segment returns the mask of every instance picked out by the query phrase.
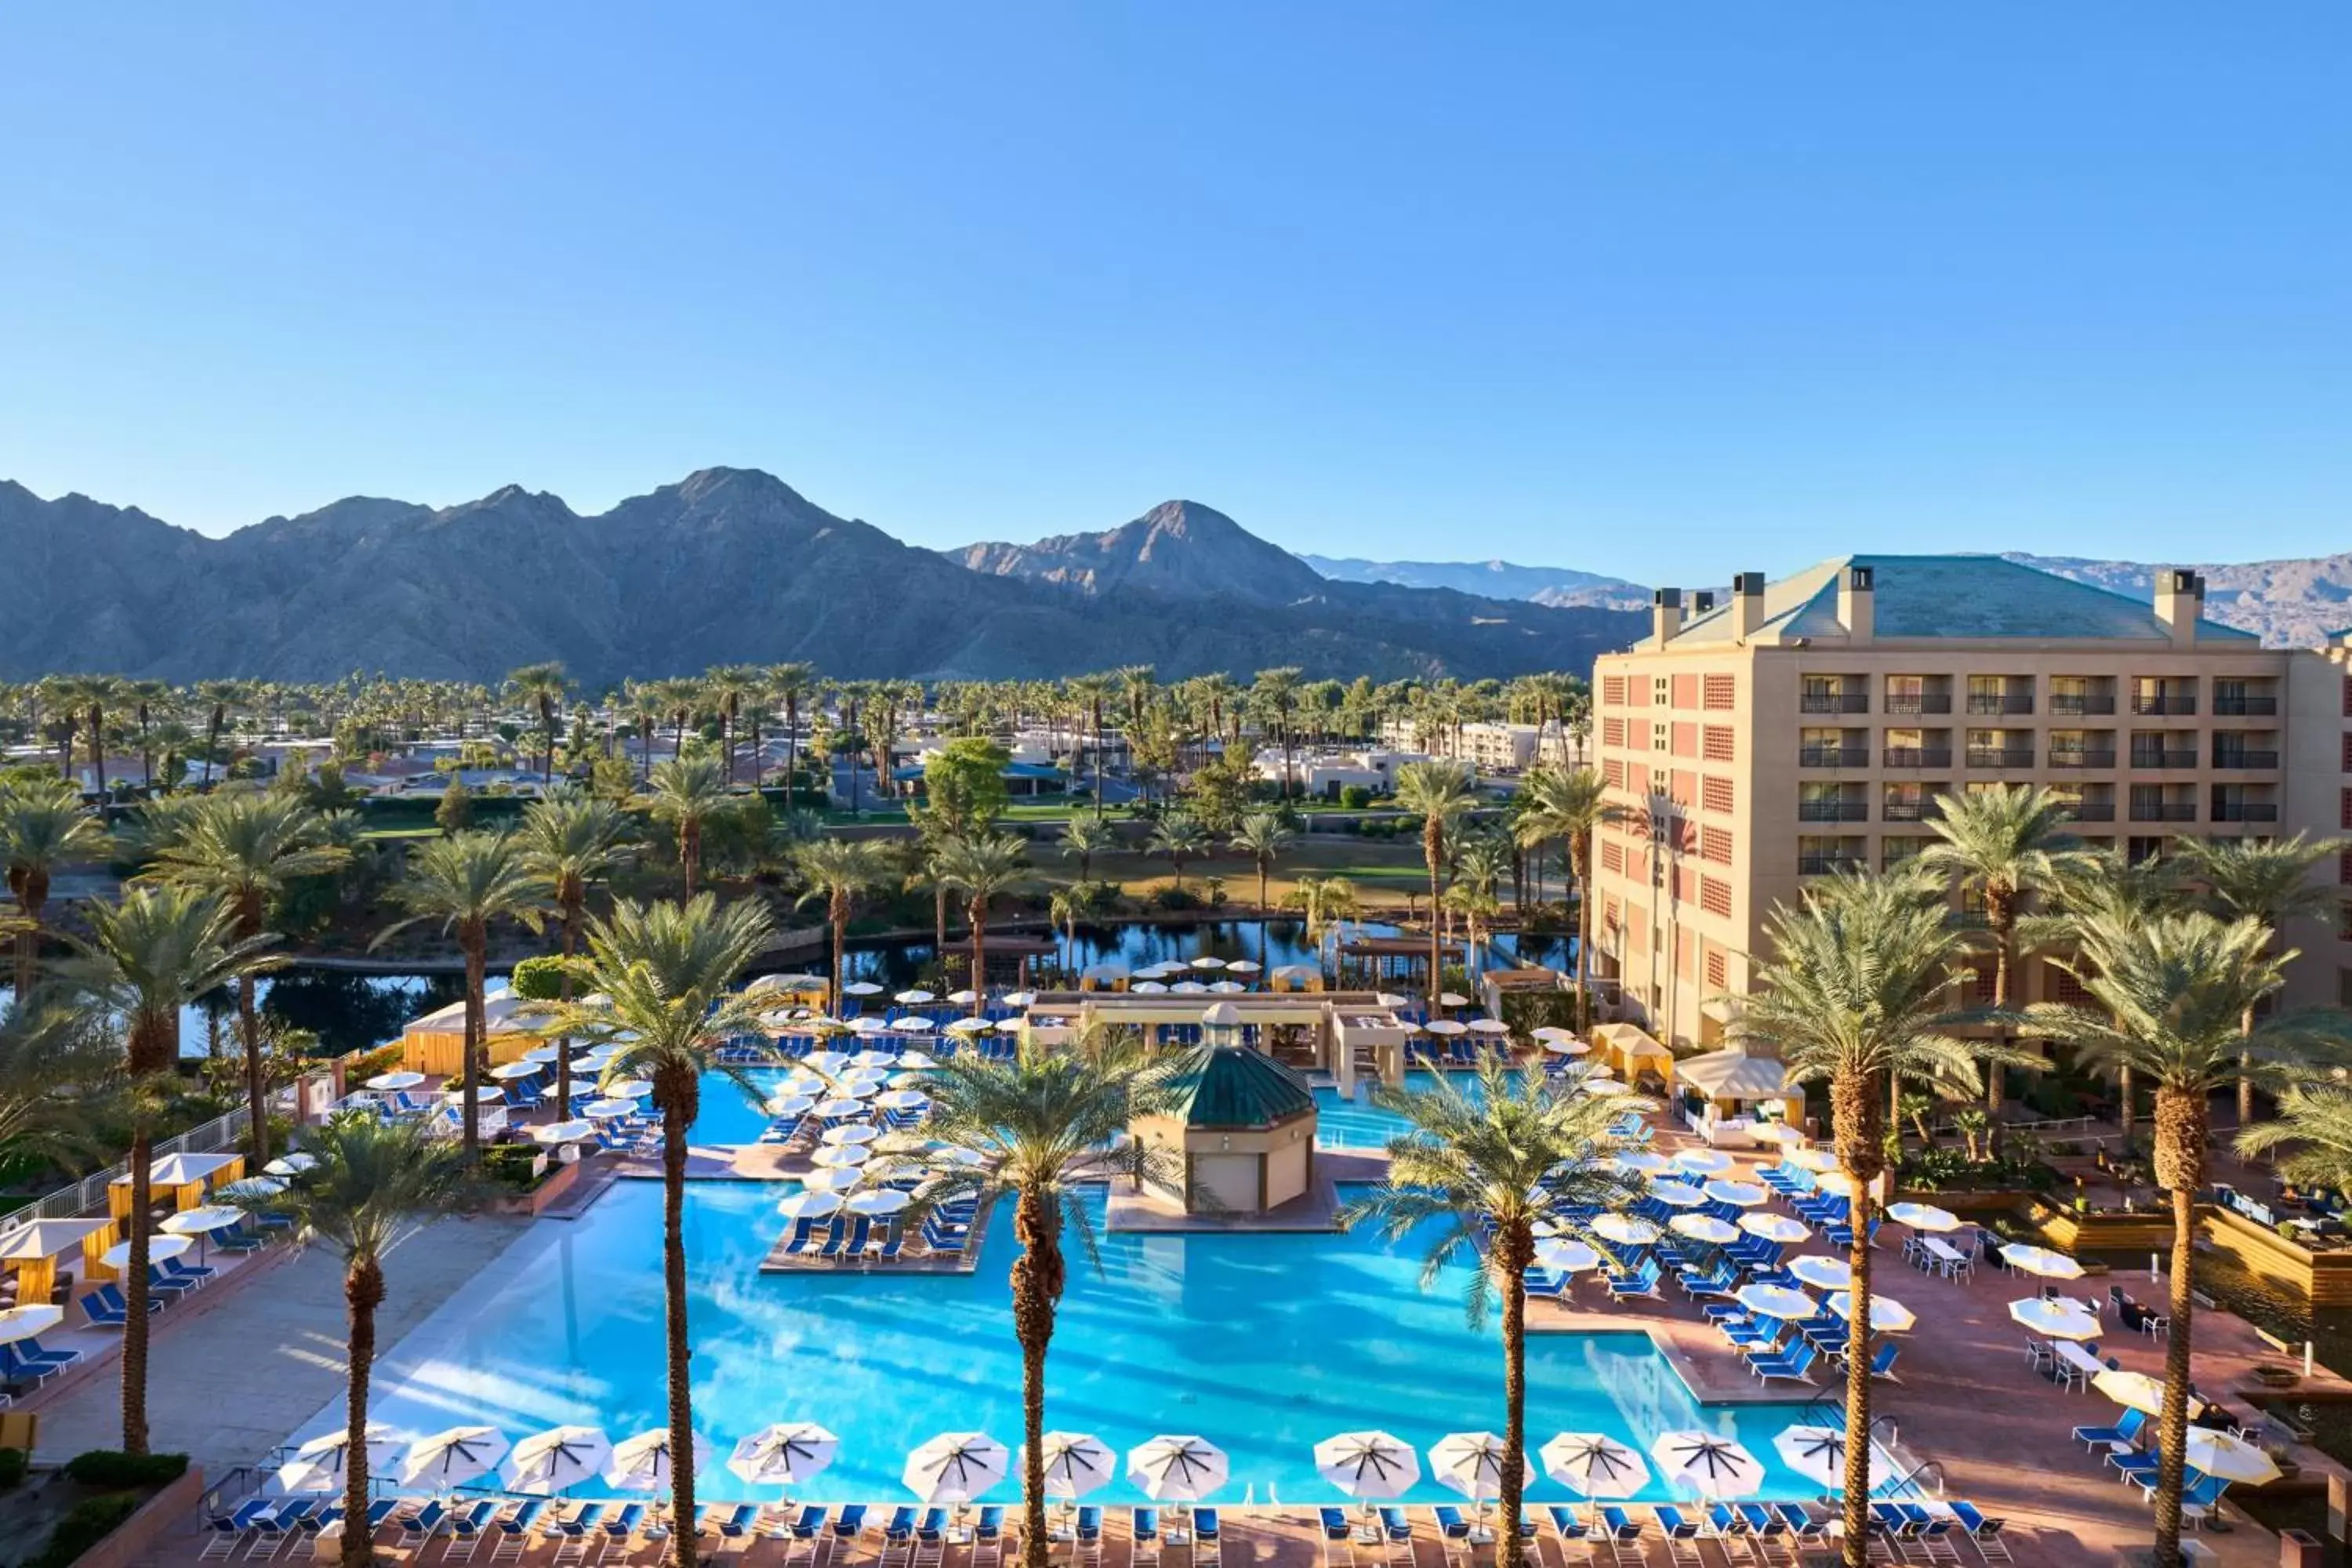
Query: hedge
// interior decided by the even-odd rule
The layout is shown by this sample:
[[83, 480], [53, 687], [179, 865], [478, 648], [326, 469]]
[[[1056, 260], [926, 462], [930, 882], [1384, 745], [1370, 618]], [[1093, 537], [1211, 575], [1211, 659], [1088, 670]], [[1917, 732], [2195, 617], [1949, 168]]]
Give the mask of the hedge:
[[96, 1488], [133, 1488], [163, 1484], [177, 1479], [186, 1471], [190, 1460], [185, 1454], [158, 1454], [136, 1455], [110, 1449], [95, 1449], [76, 1456], [64, 1466], [65, 1473], [76, 1482]]
[[67, 1568], [100, 1542], [136, 1512], [145, 1500], [134, 1492], [112, 1492], [85, 1500], [68, 1511], [56, 1524], [43, 1550], [26, 1560], [24, 1568]]

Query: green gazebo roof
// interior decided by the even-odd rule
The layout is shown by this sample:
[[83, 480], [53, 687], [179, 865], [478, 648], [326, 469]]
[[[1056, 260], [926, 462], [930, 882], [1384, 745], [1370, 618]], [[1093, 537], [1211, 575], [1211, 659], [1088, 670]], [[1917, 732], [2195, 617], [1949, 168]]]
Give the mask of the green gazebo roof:
[[1316, 1110], [1312, 1089], [1296, 1071], [1271, 1058], [1245, 1047], [1202, 1046], [1185, 1052], [1171, 1063], [1169, 1084], [1174, 1098], [1174, 1112], [1192, 1127], [1252, 1128], [1265, 1127]]

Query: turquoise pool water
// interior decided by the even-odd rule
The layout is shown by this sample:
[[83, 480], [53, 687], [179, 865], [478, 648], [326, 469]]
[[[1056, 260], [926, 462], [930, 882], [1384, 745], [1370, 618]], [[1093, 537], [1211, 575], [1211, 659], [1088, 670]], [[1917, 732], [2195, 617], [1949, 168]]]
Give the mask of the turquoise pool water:
[[[1315, 1092], [1318, 1107], [1317, 1140], [1318, 1146], [1344, 1150], [1380, 1150], [1408, 1125], [1402, 1117], [1370, 1103], [1366, 1085], [1354, 1099], [1344, 1097], [1335, 1088], [1318, 1088]], [[1433, 1085], [1441, 1075], [1430, 1070], [1411, 1070], [1404, 1077], [1408, 1089], [1426, 1089]], [[1449, 1076], [1456, 1088], [1475, 1099], [1481, 1092], [1475, 1074], [1456, 1073]]]
[[745, 1069], [744, 1076], [754, 1092], [748, 1096], [728, 1073], [706, 1072], [700, 1080], [699, 1112], [689, 1137], [697, 1144], [737, 1145], [755, 1142], [771, 1120], [761, 1105], [774, 1094], [791, 1069], [760, 1068]]
[[[1465, 1326], [1457, 1270], [1427, 1293], [1416, 1287], [1420, 1253], [1410, 1242], [1394, 1251], [1372, 1236], [1117, 1237], [1106, 1238], [1100, 1276], [1075, 1260], [1049, 1371], [1048, 1425], [1091, 1432], [1122, 1450], [1160, 1431], [1202, 1433], [1233, 1456], [1232, 1500], [1328, 1498], [1310, 1461], [1313, 1442], [1342, 1430], [1381, 1426], [1423, 1449], [1447, 1432], [1499, 1426], [1500, 1354], [1496, 1334]], [[725, 1453], [735, 1439], [772, 1420], [815, 1419], [844, 1438], [839, 1460], [806, 1494], [816, 1499], [898, 1500], [906, 1452], [937, 1432], [976, 1428], [1018, 1442], [1018, 1361], [1007, 1309], [1010, 1227], [992, 1226], [976, 1275], [758, 1275], [756, 1266], [781, 1228], [775, 1184], [698, 1183], [688, 1193], [697, 1425]], [[617, 1439], [664, 1420], [658, 1184], [623, 1181], [577, 1222], [541, 1222], [379, 1363], [375, 1415], [407, 1436], [480, 1421], [518, 1436], [564, 1421], [597, 1424]], [[1602, 1429], [1642, 1446], [1665, 1429], [1699, 1426], [1737, 1436], [1769, 1466], [1772, 1434], [1796, 1417], [1793, 1406], [1702, 1410], [1643, 1336], [1537, 1335], [1530, 1347], [1530, 1429], [1538, 1443], [1559, 1429]], [[762, 1496], [715, 1465], [703, 1488], [712, 1499]], [[318, 1413], [302, 1437], [341, 1426], [340, 1405]], [[1769, 1478], [1783, 1496], [1816, 1490], [1778, 1468]], [[1539, 1479], [1535, 1499], [1570, 1495]], [[1425, 1484], [1423, 1501], [1449, 1495]]]

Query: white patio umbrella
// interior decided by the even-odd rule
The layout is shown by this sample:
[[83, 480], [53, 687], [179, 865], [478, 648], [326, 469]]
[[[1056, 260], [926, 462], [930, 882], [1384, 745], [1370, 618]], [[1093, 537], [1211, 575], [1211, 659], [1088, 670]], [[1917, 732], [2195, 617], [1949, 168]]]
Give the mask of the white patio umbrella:
[[509, 1441], [498, 1428], [483, 1426], [458, 1426], [414, 1440], [402, 1458], [398, 1479], [403, 1488], [425, 1488], [435, 1492], [445, 1492], [492, 1471], [511, 1447]]
[[[563, 1056], [563, 1048], [560, 1046], [549, 1046], [535, 1048], [523, 1054], [520, 1060], [552, 1065]], [[372, 1081], [369, 1087], [374, 1087]]]
[[536, 1125], [529, 1130], [531, 1137], [542, 1144], [554, 1145], [582, 1141], [593, 1136], [593, 1123], [582, 1118], [570, 1121]]
[[1760, 1205], [1767, 1201], [1769, 1194], [1760, 1184], [1742, 1181], [1717, 1179], [1706, 1182], [1702, 1190], [1709, 1200], [1746, 1208]]
[[854, 1194], [844, 1206], [853, 1213], [877, 1217], [885, 1217], [902, 1212], [913, 1203], [912, 1194], [897, 1187], [881, 1187]]
[[1750, 1311], [1765, 1316], [1791, 1321], [1811, 1318], [1819, 1310], [1818, 1303], [1807, 1292], [1782, 1286], [1765, 1284], [1750, 1284], [1740, 1289], [1734, 1297], [1738, 1303]]
[[863, 1016], [851, 1022], [850, 1027], [855, 1034], [860, 1037], [878, 1035], [887, 1031], [889, 1026], [882, 1019], [869, 1016]]
[[1947, 1232], [1958, 1228], [1962, 1222], [1958, 1216], [1938, 1206], [1919, 1203], [1906, 1202], [1891, 1205], [1886, 1212], [1887, 1217], [1895, 1223], [1917, 1231], [1931, 1232]]
[[803, 1189], [809, 1192], [845, 1193], [859, 1185], [864, 1178], [864, 1168], [856, 1166], [817, 1168], [801, 1178]]
[[1644, 1246], [1655, 1242], [1662, 1232], [1654, 1223], [1631, 1215], [1613, 1212], [1601, 1215], [1591, 1223], [1593, 1233], [1607, 1241], [1625, 1246]]
[[1009, 1017], [998, 1020], [993, 1026], [997, 1032], [1006, 1034], [1019, 1033], [1024, 1026], [1026, 1021], [1025, 1017]]
[[1543, 1049], [1549, 1054], [1572, 1058], [1588, 1054], [1591, 1048], [1588, 1045], [1571, 1037], [1564, 1037], [1555, 1036], [1543, 1037], [1540, 1043]]
[[2034, 1332], [2052, 1338], [2087, 1341], [2097, 1338], [2102, 1331], [2097, 1319], [2073, 1303], [2050, 1301], [2036, 1298], [2012, 1301], [2008, 1308], [2013, 1321]]
[[1572, 1273], [1587, 1271], [1600, 1266], [1600, 1257], [1596, 1250], [1586, 1244], [1570, 1240], [1555, 1239], [1538, 1242], [1535, 1256], [1538, 1267], [1557, 1272]]
[[839, 1074], [850, 1066], [852, 1058], [847, 1055], [839, 1051], [825, 1050], [809, 1053], [803, 1059], [806, 1066], [818, 1073], [828, 1077]]
[[869, 1123], [847, 1123], [827, 1129], [820, 1135], [823, 1145], [835, 1146], [863, 1145], [875, 1142], [879, 1136], [879, 1131]]
[[650, 1094], [654, 1087], [650, 1081], [641, 1079], [624, 1079], [601, 1086], [605, 1098], [636, 1100]]
[[1247, 988], [1244, 984], [1230, 980], [1222, 980], [1209, 984], [1208, 990], [1213, 994], [1234, 994], [1246, 993]]
[[928, 1017], [916, 1016], [898, 1019], [890, 1026], [897, 1032], [910, 1034], [929, 1033], [938, 1026]]
[[919, 988], [911, 988], [896, 994], [894, 999], [901, 1005], [917, 1005], [931, 1003], [936, 1000], [934, 994], [927, 990]]
[[1213, 955], [1202, 955], [1190, 960], [1192, 967], [1203, 970], [1221, 970], [1226, 967], [1225, 960]]
[[1467, 1033], [1467, 1026], [1457, 1020], [1440, 1018], [1428, 1021], [1421, 1026], [1427, 1033], [1442, 1037], [1458, 1037]]
[[1658, 1180], [1653, 1182], [1650, 1188], [1651, 1196], [1671, 1206], [1685, 1208], [1698, 1207], [1706, 1201], [1705, 1194], [1699, 1188], [1675, 1180]]
[[1653, 1175], [1660, 1173], [1671, 1168], [1671, 1163], [1664, 1154], [1649, 1150], [1632, 1150], [1612, 1156], [1612, 1163], [1619, 1171], [1639, 1174]]
[[0, 1344], [16, 1343], [57, 1328], [63, 1321], [64, 1308], [45, 1302], [0, 1310]]
[[903, 1077], [906, 1070], [926, 1070], [938, 1068], [938, 1061], [926, 1052], [917, 1049], [908, 1049], [898, 1054], [898, 1066], [902, 1071], [893, 1077], [892, 1082], [896, 1087], [898, 1078]]
[[2264, 1450], [2231, 1434], [2205, 1427], [2192, 1427], [2188, 1431], [2186, 1464], [2196, 1470], [2231, 1482], [2261, 1485], [2277, 1478], [2284, 1472]]
[[896, 1053], [876, 1049], [866, 1049], [856, 1053], [852, 1058], [852, 1069], [871, 1068], [895, 1068], [897, 1058]]
[[1852, 1177], [1842, 1171], [1828, 1171], [1818, 1173], [1814, 1183], [1821, 1192], [1833, 1195], [1850, 1198], [1855, 1194], [1855, 1184]]
[[[1836, 1493], [1843, 1489], [1848, 1445], [1844, 1430], [1823, 1426], [1798, 1424], [1783, 1428], [1774, 1438], [1775, 1448], [1785, 1467]], [[1885, 1451], [1874, 1443], [1869, 1457], [1869, 1487], [1874, 1490], [1889, 1477], [1890, 1467]]]
[[1612, 1499], [1630, 1498], [1650, 1483], [1650, 1469], [1641, 1454], [1614, 1438], [1600, 1433], [1561, 1433], [1544, 1445], [1539, 1455], [1547, 1476], [1589, 1498]]
[[738, 1442], [726, 1463], [729, 1469], [751, 1484], [788, 1487], [806, 1482], [829, 1466], [838, 1451], [838, 1437], [827, 1428], [812, 1423], [781, 1423], [769, 1426]]
[[1731, 1156], [1721, 1151], [1709, 1148], [1692, 1147], [1678, 1151], [1671, 1158], [1672, 1163], [1682, 1171], [1697, 1175], [1716, 1175], [1731, 1170], [1735, 1163]]
[[853, 996], [865, 997], [881, 994], [884, 988], [879, 984], [867, 981], [859, 981], [845, 984], [842, 989], [845, 994]]
[[[621, 1489], [651, 1492], [666, 1489], [673, 1485], [674, 1453], [667, 1427], [646, 1430], [614, 1445], [603, 1473], [607, 1483]], [[689, 1461], [697, 1475], [709, 1468], [712, 1458], [711, 1445], [699, 1434], [692, 1434], [692, 1451]]]
[[1001, 999], [1005, 1005], [1015, 1007], [1026, 1007], [1034, 1004], [1036, 999], [1036, 993], [1024, 990], [1006, 993]]
[[980, 1432], [940, 1434], [910, 1452], [901, 1482], [923, 1502], [935, 1505], [967, 1502], [1004, 1480], [1011, 1455], [1003, 1444]]
[[601, 1428], [583, 1426], [563, 1426], [529, 1436], [514, 1444], [499, 1470], [501, 1484], [506, 1490], [534, 1496], [551, 1496], [596, 1479], [612, 1455], [612, 1445]]
[[812, 1156], [812, 1163], [821, 1168], [838, 1169], [864, 1166], [871, 1157], [871, 1151], [863, 1145], [852, 1144], [837, 1144], [820, 1147]]
[[1781, 1156], [1783, 1163], [1815, 1173], [1833, 1172], [1836, 1168], [1836, 1155], [1827, 1149], [1815, 1147], [1788, 1148]]
[[543, 1069], [543, 1064], [528, 1060], [518, 1060], [494, 1066], [488, 1069], [488, 1077], [501, 1082], [509, 1082], [538, 1076]]
[[765, 1109], [772, 1116], [782, 1118], [796, 1118], [809, 1113], [819, 1101], [808, 1093], [795, 1092], [778, 1095], [766, 1101]]
[[[859, 1102], [879, 1093], [886, 1079], [881, 1077], [869, 1077], [854, 1074], [842, 1079], [836, 1086], [837, 1098]], [[824, 1112], [829, 1115], [844, 1113]]]
[[382, 1092], [396, 1092], [418, 1087], [426, 1081], [425, 1074], [410, 1071], [389, 1071], [368, 1079], [364, 1083], [364, 1088]]
[[861, 1098], [844, 1095], [837, 1096], [820, 1101], [813, 1107], [814, 1113], [821, 1117], [830, 1119], [855, 1117], [863, 1114], [866, 1109]]
[[1466, 996], [1450, 992], [1441, 992], [1438, 1005], [1449, 1007], [1458, 1007], [1469, 1005], [1469, 1000]]
[[925, 1152], [926, 1161], [934, 1167], [957, 1166], [968, 1168], [984, 1163], [986, 1156], [980, 1151], [965, 1147], [940, 1144], [928, 1147]]
[[1623, 1082], [1604, 1077], [1586, 1077], [1579, 1086], [1581, 1092], [1589, 1096], [1601, 1098], [1626, 1095], [1632, 1092], [1631, 1087]]
[[[332, 1432], [301, 1444], [276, 1474], [280, 1489], [289, 1493], [332, 1494], [344, 1489], [348, 1477], [352, 1439], [348, 1428]], [[388, 1426], [371, 1422], [364, 1434], [364, 1458], [371, 1475], [391, 1468], [400, 1452], [400, 1446]]]
[[1496, 1435], [1487, 1432], [1458, 1432], [1446, 1435], [1430, 1448], [1428, 1455], [1431, 1477], [1477, 1503], [1499, 1495], [1500, 1483], [1509, 1466], [1517, 1465], [1523, 1487], [1533, 1479], [1525, 1454], [1513, 1452]]
[[1743, 1214], [1736, 1223], [1741, 1230], [1765, 1240], [1787, 1245], [1801, 1243], [1811, 1238], [1811, 1229], [1801, 1221], [1787, 1215], [1765, 1213]]
[[169, 1215], [158, 1228], [166, 1234], [196, 1237], [198, 1245], [200, 1264], [204, 1261], [208, 1236], [236, 1226], [246, 1216], [243, 1209], [227, 1205], [207, 1205]]
[[[1116, 1477], [1117, 1456], [1092, 1434], [1055, 1431], [1045, 1433], [1039, 1447], [1046, 1495], [1073, 1500], [1109, 1483]], [[1022, 1468], [1026, 1469], [1026, 1446], [1021, 1451]]]
[[1129, 1482], [1157, 1502], [1187, 1502], [1202, 1500], [1225, 1485], [1229, 1478], [1229, 1458], [1220, 1448], [1196, 1435], [1160, 1435], [1129, 1451]]
[[596, 1120], [608, 1120], [632, 1116], [637, 1113], [640, 1108], [635, 1100], [617, 1099], [596, 1099], [589, 1101], [580, 1108], [587, 1117]]
[[1737, 1240], [1740, 1233], [1730, 1224], [1709, 1215], [1683, 1214], [1674, 1216], [1670, 1223], [1670, 1228], [1678, 1234], [1703, 1243], [1718, 1246], [1726, 1245]]
[[1539, 1042], [1573, 1041], [1577, 1038], [1572, 1030], [1558, 1026], [1541, 1026], [1530, 1030], [1531, 1037]]
[[1805, 1256], [1789, 1261], [1786, 1265], [1788, 1272], [1807, 1285], [1824, 1290], [1846, 1290], [1852, 1284], [1851, 1268], [1844, 1260], [1822, 1256]]
[[969, 1005], [980, 1000], [978, 994], [968, 988], [951, 993], [948, 998], [949, 1002], [957, 1005]]
[[1318, 1474], [1347, 1496], [1367, 1502], [1395, 1500], [1418, 1482], [1421, 1473], [1419, 1459], [1412, 1448], [1386, 1431], [1372, 1430], [1343, 1433], [1315, 1445], [1314, 1457]]
[[[488, 1104], [503, 1101], [505, 1095], [504, 1089], [494, 1084], [479, 1084], [473, 1090], [471, 1097], [477, 1104]], [[443, 1099], [448, 1105], [462, 1106], [469, 1096], [461, 1089], [444, 1091]]]
[[1801, 1130], [1779, 1121], [1766, 1121], [1754, 1124], [1750, 1135], [1764, 1142], [1778, 1144], [1802, 1144], [1807, 1139]]
[[876, 1096], [875, 1104], [883, 1110], [903, 1111], [921, 1110], [929, 1106], [930, 1102], [929, 1096], [918, 1090], [904, 1089], [894, 1089]]
[[1130, 985], [1130, 989], [1134, 994], [1167, 994], [1171, 989], [1166, 984], [1153, 980], [1138, 981]]
[[1470, 1032], [1489, 1036], [1507, 1036], [1509, 1032], [1508, 1024], [1497, 1019], [1482, 1017], [1469, 1021], [1466, 1026]]
[[[1874, 1332], [1906, 1332], [1916, 1325], [1916, 1313], [1895, 1298], [1874, 1294], [1870, 1306], [1870, 1326]], [[1852, 1297], [1849, 1291], [1840, 1290], [1829, 1296], [1828, 1304], [1832, 1311], [1850, 1321], [1852, 1317]]]
[[779, 1202], [778, 1212], [789, 1219], [820, 1218], [837, 1214], [843, 1208], [843, 1199], [838, 1193], [813, 1188], [805, 1188]]
[[1192, 981], [1177, 982], [1169, 987], [1170, 994], [1208, 994], [1208, 987], [1202, 983]]
[[[153, 1264], [182, 1256], [194, 1246], [194, 1240], [191, 1237], [173, 1235], [159, 1235], [150, 1238], [150, 1263]], [[118, 1270], [123, 1269], [129, 1263], [130, 1242], [126, 1240], [115, 1244], [101, 1253], [99, 1262], [104, 1267]]]
[[946, 1032], [960, 1035], [976, 1034], [989, 1031], [993, 1026], [989, 1020], [966, 1016], [951, 1021], [944, 1026]]
[[[2110, 1369], [2097, 1373], [2092, 1380], [2092, 1386], [2124, 1406], [2152, 1415], [2160, 1415], [2165, 1386], [2164, 1381], [2141, 1372]], [[2191, 1394], [2188, 1404], [2188, 1413], [2192, 1418], [2204, 1411], [2205, 1402]]]
[[317, 1157], [306, 1152], [298, 1150], [270, 1161], [263, 1168], [264, 1173], [274, 1176], [288, 1177], [298, 1175], [313, 1168], [317, 1163]]
[[1654, 1441], [1650, 1452], [1660, 1467], [1660, 1479], [1670, 1487], [1686, 1487], [1703, 1498], [1719, 1499], [1751, 1495], [1761, 1486], [1765, 1475], [1762, 1464], [1739, 1443], [1702, 1430], [1684, 1430], [1665, 1433]]
[[2081, 1277], [2084, 1271], [2080, 1263], [2067, 1255], [2035, 1246], [2002, 1243], [2000, 1249], [2002, 1265], [2020, 1271], [2051, 1279], [2071, 1279]]
[[1261, 965], [1254, 961], [1244, 959], [1229, 962], [1226, 966], [1229, 973], [1246, 974], [1255, 974], [1262, 972]]

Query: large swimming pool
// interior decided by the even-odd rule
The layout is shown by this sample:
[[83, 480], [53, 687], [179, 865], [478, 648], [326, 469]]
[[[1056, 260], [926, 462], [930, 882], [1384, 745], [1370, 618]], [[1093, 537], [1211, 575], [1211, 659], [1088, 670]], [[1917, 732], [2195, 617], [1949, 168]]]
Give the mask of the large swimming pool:
[[[1108, 1237], [1099, 1276], [1075, 1260], [1050, 1366], [1047, 1422], [1124, 1448], [1161, 1431], [1203, 1434], [1233, 1456], [1232, 1501], [1248, 1493], [1304, 1502], [1328, 1494], [1312, 1468], [1310, 1445], [1340, 1430], [1381, 1426], [1423, 1448], [1448, 1431], [1499, 1427], [1500, 1357], [1496, 1334], [1465, 1326], [1458, 1268], [1431, 1292], [1418, 1289], [1419, 1251], [1409, 1242], [1394, 1252], [1371, 1235], [1139, 1237]], [[979, 1428], [1017, 1443], [1019, 1363], [1007, 1309], [1010, 1226], [992, 1226], [976, 1275], [759, 1275], [756, 1266], [781, 1228], [776, 1185], [711, 1181], [688, 1193], [697, 1425], [719, 1448], [772, 1420], [815, 1419], [843, 1437], [840, 1459], [806, 1495], [832, 1499], [897, 1500], [907, 1450], [938, 1432]], [[463, 1422], [489, 1423], [514, 1436], [567, 1421], [597, 1424], [617, 1439], [664, 1420], [658, 1184], [625, 1180], [574, 1222], [543, 1221], [425, 1321], [378, 1366], [376, 1415], [408, 1436]], [[1643, 1335], [1538, 1335], [1530, 1345], [1530, 1433], [1537, 1444], [1559, 1429], [1602, 1429], [1641, 1445], [1668, 1428], [1700, 1426], [1737, 1436], [1770, 1466], [1772, 1434], [1796, 1416], [1791, 1406], [1702, 1410]], [[711, 1498], [761, 1497], [717, 1466], [703, 1485]], [[1776, 1468], [1769, 1480], [1786, 1497], [1818, 1489]], [[341, 1425], [340, 1401], [305, 1426], [305, 1437]], [[1536, 1499], [1570, 1495], [1539, 1479]]]

